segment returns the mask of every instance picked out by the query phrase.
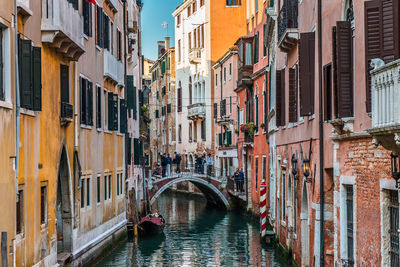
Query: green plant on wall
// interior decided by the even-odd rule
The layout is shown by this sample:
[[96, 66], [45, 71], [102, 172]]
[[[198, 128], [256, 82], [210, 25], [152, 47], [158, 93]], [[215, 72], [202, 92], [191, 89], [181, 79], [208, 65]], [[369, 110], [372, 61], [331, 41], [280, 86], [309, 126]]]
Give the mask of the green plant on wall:
[[254, 123], [255, 122], [248, 122], [246, 123], [241, 125], [240, 127], [240, 131], [244, 133], [246, 133], [252, 138], [254, 137], [254, 133], [255, 133], [257, 127], [256, 126]]

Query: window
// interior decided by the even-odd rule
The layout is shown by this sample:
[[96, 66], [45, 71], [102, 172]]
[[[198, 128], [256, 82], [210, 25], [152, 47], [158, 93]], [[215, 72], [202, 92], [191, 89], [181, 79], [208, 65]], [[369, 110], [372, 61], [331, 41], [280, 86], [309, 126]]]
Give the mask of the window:
[[201, 47], [204, 48], [204, 24], [202, 24], [201, 27]]
[[61, 114], [61, 118], [68, 118], [72, 119], [73, 117], [73, 110], [71, 105], [67, 105], [69, 104], [69, 70], [68, 66], [61, 64], [60, 67], [60, 86]]
[[246, 53], [245, 58], [245, 65], [248, 66], [252, 65], [252, 44], [248, 42], [248, 43], [245, 44], [245, 49]]
[[347, 226], [347, 259], [349, 266], [353, 266], [354, 262], [354, 239], [353, 232], [354, 234], [353, 224], [354, 226], [353, 219], [353, 187], [352, 185], [348, 185], [347, 187], [346, 185], [346, 206], [347, 222], [346, 220]]
[[97, 178], [97, 203], [100, 203], [101, 201], [101, 178], [99, 175]]
[[258, 184], [258, 169], [259, 171], [258, 166], [258, 157], [255, 157], [255, 189], [257, 192]]
[[108, 190], [108, 198], [111, 199], [112, 193], [112, 175], [109, 175], [108, 178], [109, 187]]
[[86, 206], [89, 207], [90, 205], [90, 184], [91, 186], [90, 181], [90, 177], [86, 179]]
[[126, 133], [127, 129], [127, 109], [126, 100], [124, 99], [119, 99], [119, 115], [120, 113], [119, 120], [119, 132], [122, 133]]
[[81, 124], [91, 126], [93, 126], [93, 86], [92, 82], [91, 82], [85, 78], [81, 77], [80, 80], [80, 113], [81, 117], [80, 118]]
[[188, 35], [188, 39], [189, 51], [192, 47], [192, 43], [191, 32], [189, 32]]
[[121, 33], [118, 29], [117, 31], [117, 58], [120, 62], [122, 58], [122, 38]]
[[41, 198], [40, 202], [41, 206], [40, 213], [40, 220], [41, 224], [46, 224], [47, 222], [47, 186], [41, 186]]
[[108, 177], [106, 174], [104, 177], [104, 200], [106, 201], [108, 198], [108, 192], [107, 194], [108, 190], [107, 192], [108, 182]]
[[172, 141], [172, 129], [173, 128], [169, 127], [168, 134], [168, 142], [171, 143]]
[[229, 109], [231, 115], [232, 113], [232, 96], [229, 96]]
[[263, 57], [265, 58], [267, 55], [267, 45], [268, 47], [267, 40], [267, 25], [266, 22], [263, 26]]
[[3, 37], [5, 31], [1, 24], [0, 25], [0, 100], [3, 101], [5, 100], [5, 78], [4, 80], [5, 72], [5, 50], [6, 49], [2, 48], [6, 46], [5, 37]]
[[230, 63], [229, 66], [229, 80], [231, 80], [232, 76], [232, 63]]
[[224, 82], [226, 82], [226, 67], [224, 67]]
[[282, 221], [285, 221], [286, 217], [286, 173], [284, 171], [286, 170], [283, 170], [282, 177]]
[[193, 46], [194, 48], [198, 47], [197, 44], [197, 29], [198, 28], [194, 29], [193, 35], [194, 41]]
[[193, 141], [196, 142], [197, 142], [197, 125], [195, 122], [193, 125]]
[[[178, 40], [178, 61], [181, 62], [181, 40]], [[154, 82], [154, 79], [153, 80]]]
[[255, 12], [258, 12], [258, 0], [255, 0]]
[[178, 142], [181, 143], [182, 141], [182, 126], [180, 123], [178, 126]]
[[[19, 54], [19, 81], [20, 99], [21, 107], [31, 110], [41, 110], [41, 47], [33, 47], [31, 41], [18, 38]], [[4, 33], [4, 29], [2, 32]]]
[[121, 195], [120, 194], [120, 187], [119, 182], [120, 184], [120, 179], [119, 178], [120, 174], [117, 174], [117, 196]]
[[181, 15], [179, 15], [181, 14], [177, 15], [177, 25], [180, 25], [181, 23]]
[[200, 6], [201, 8], [204, 4], [204, 0], [200, 0]]
[[193, 13], [195, 13], [197, 9], [197, 1], [195, 0], [193, 3], [193, 8], [192, 6]]
[[399, 225], [399, 211], [398, 192], [391, 189], [390, 194], [389, 212], [390, 216], [390, 227], [389, 231], [390, 235], [390, 265], [391, 267], [400, 266], [399, 249], [399, 231], [398, 233]]
[[[259, 60], [259, 32], [257, 32], [254, 37], [254, 64], [257, 64]], [[258, 0], [255, 1], [258, 3]]]
[[255, 114], [256, 118], [255, 119], [256, 130], [258, 133], [259, 119], [259, 99], [257, 94], [255, 97]]
[[216, 80], [215, 85], [217, 88], [218, 84], [218, 74], [216, 74], [215, 77], [215, 82]]
[[19, 234], [23, 232], [24, 216], [23, 217], [24, 211], [24, 199], [23, 190], [19, 190], [18, 193], [18, 198], [16, 204], [16, 233]]
[[103, 47], [103, 20], [104, 18], [102, 9], [100, 6], [96, 6], [96, 45], [100, 46], [98, 47]]
[[201, 137], [203, 141], [206, 141], [206, 124], [205, 120], [202, 120], [201, 123]]
[[191, 7], [190, 5], [187, 9], [187, 16], [188, 18], [191, 14]]
[[104, 49], [108, 49], [106, 50], [110, 51], [110, 19], [104, 12], [103, 15], [103, 36], [104, 40], [103, 45], [104, 45]]
[[85, 204], [85, 179], [82, 178], [81, 181], [81, 189], [80, 187], [81, 197], [80, 201], [81, 203], [81, 208], [84, 208]]
[[293, 123], [298, 121], [298, 117], [297, 113], [298, 113], [297, 109], [298, 89], [297, 84], [298, 86], [298, 77], [297, 68], [295, 65], [294, 67], [289, 69], [289, 122]]
[[178, 107], [177, 105], [177, 110], [178, 112], [182, 112], [182, 90], [181, 83], [179, 80], [179, 86], [177, 92], [178, 96], [177, 103]]
[[266, 183], [266, 157], [263, 157], [262, 160], [262, 182], [265, 183]]
[[192, 80], [190, 76], [189, 79], [189, 105], [192, 105], [193, 101], [192, 86]]
[[113, 23], [114, 22], [110, 21], [110, 51], [113, 56], [114, 54], [114, 30]]
[[226, 0], [226, 5], [228, 6], [232, 6], [241, 5], [241, 0]]
[[193, 127], [191, 122], [189, 125], [189, 142], [192, 142], [192, 131], [193, 133], [192, 127]]
[[282, 70], [277, 70], [276, 73], [276, 124], [279, 128], [279, 126], [284, 126], [286, 122], [285, 117], [285, 71], [284, 69]]
[[102, 103], [102, 90], [100, 86], [98, 84], [96, 87], [96, 122], [96, 126], [99, 130], [102, 126], [101, 119], [101, 114], [102, 106], [101, 101]]
[[107, 97], [107, 101], [108, 121], [108, 130], [111, 131], [117, 131], [118, 129], [118, 94], [115, 94], [111, 92], [108, 92]]

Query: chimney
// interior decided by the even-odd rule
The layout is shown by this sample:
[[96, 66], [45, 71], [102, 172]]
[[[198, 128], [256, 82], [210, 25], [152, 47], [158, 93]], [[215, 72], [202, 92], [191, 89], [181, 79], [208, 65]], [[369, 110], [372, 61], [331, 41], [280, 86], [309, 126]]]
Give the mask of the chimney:
[[167, 52], [170, 47], [170, 37], [165, 37], [165, 48]]

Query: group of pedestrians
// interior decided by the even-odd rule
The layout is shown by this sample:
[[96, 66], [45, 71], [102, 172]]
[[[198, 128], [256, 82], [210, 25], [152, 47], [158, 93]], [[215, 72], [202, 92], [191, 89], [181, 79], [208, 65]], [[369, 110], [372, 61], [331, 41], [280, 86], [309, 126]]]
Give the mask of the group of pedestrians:
[[171, 174], [171, 172], [172, 164], [176, 164], [176, 173], [180, 173], [180, 171], [181, 157], [179, 153], [175, 152], [175, 156], [173, 160], [170, 156], [170, 154], [163, 153], [165, 154], [161, 154], [160, 152], [161, 165], [162, 171], [162, 177], [170, 176]]
[[242, 168], [240, 169], [238, 168], [235, 172], [233, 176], [235, 181], [236, 189], [236, 191], [243, 192], [244, 192], [244, 173]]
[[203, 154], [199, 156], [197, 154], [195, 157], [195, 172], [201, 174], [203, 174], [208, 173], [206, 174], [210, 176], [212, 175], [213, 159], [210, 153], [209, 153], [207, 157], [205, 152]]

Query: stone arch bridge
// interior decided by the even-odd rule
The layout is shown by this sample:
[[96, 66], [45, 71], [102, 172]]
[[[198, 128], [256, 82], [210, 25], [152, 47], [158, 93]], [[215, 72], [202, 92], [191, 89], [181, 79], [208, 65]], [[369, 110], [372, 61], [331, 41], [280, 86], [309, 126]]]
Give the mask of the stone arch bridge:
[[211, 204], [229, 210], [231, 209], [231, 202], [230, 196], [226, 188], [226, 182], [221, 179], [215, 177], [202, 174], [190, 173], [183, 173], [179, 174], [173, 175], [166, 177], [157, 177], [153, 176], [150, 184], [149, 182], [149, 189], [148, 194], [150, 201], [151, 206], [159, 196], [168, 188], [175, 184], [185, 181], [191, 182], [194, 185], [201, 191], [207, 200], [209, 204]]

